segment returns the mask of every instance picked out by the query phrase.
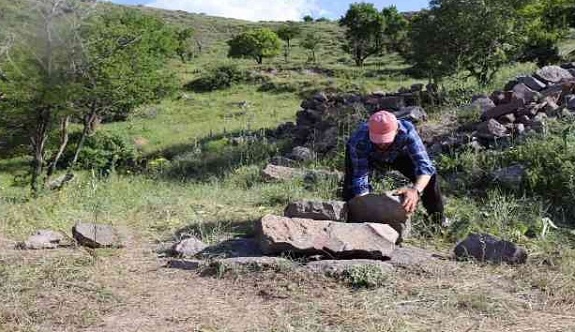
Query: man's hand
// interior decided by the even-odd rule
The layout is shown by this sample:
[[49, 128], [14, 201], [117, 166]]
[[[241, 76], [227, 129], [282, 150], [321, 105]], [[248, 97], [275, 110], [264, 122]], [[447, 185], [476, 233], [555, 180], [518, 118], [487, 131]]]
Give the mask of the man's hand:
[[419, 201], [419, 194], [416, 188], [402, 188], [395, 191], [394, 192], [395, 195], [400, 195], [404, 196], [404, 199], [402, 204], [407, 213], [410, 214], [415, 212]]

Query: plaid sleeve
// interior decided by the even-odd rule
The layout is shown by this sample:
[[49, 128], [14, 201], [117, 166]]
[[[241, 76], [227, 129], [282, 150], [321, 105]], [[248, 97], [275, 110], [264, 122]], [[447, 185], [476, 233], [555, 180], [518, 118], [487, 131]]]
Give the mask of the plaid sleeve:
[[434, 167], [425, 147], [421, 139], [417, 133], [414, 127], [410, 124], [408, 127], [408, 131], [407, 148], [408, 154], [414, 163], [416, 168], [415, 169], [415, 176], [426, 175], [432, 175], [436, 173], [436, 168]]
[[351, 173], [352, 177], [351, 183], [352, 187], [352, 191], [355, 196], [369, 193], [371, 191], [371, 187], [369, 183], [369, 164], [368, 159], [369, 151], [368, 146], [364, 141], [364, 136], [368, 134], [362, 127], [350, 140], [347, 145], [348, 151], [350, 156], [352, 169]]

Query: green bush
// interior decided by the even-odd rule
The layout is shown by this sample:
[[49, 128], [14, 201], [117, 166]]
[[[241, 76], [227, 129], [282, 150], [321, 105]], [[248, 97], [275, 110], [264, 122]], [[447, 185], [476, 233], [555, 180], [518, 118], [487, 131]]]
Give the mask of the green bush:
[[224, 64], [211, 69], [203, 76], [190, 82], [185, 85], [185, 89], [197, 92], [208, 92], [230, 88], [233, 85], [248, 80], [249, 76], [246, 72], [242, 71], [236, 64]]
[[[138, 159], [138, 152], [130, 140], [126, 137], [101, 131], [91, 136], [86, 138], [83, 149], [80, 151], [77, 163], [75, 167], [82, 169], [93, 169], [103, 173], [108, 173], [116, 169], [123, 168], [131, 168], [136, 166]], [[73, 142], [62, 157], [61, 162], [62, 166], [68, 167], [74, 156], [77, 145], [80, 140], [81, 132], [70, 134], [70, 142]]]

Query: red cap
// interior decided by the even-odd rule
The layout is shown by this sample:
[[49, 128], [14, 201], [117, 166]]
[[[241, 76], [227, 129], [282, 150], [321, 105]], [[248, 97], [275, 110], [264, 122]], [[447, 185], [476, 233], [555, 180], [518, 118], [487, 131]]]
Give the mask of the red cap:
[[386, 111], [378, 111], [371, 116], [368, 123], [370, 140], [376, 144], [385, 144], [394, 142], [398, 127], [398, 123], [397, 119], [394, 114]]

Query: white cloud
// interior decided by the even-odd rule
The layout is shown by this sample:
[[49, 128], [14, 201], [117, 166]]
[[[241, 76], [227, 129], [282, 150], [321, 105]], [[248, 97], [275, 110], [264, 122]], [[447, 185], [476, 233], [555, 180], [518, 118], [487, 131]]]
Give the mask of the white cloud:
[[209, 15], [256, 21], [264, 20], [273, 21], [301, 20], [303, 16], [321, 12], [316, 0], [155, 0], [146, 5], [152, 7], [175, 10], [182, 10], [197, 13], [205, 13]]

